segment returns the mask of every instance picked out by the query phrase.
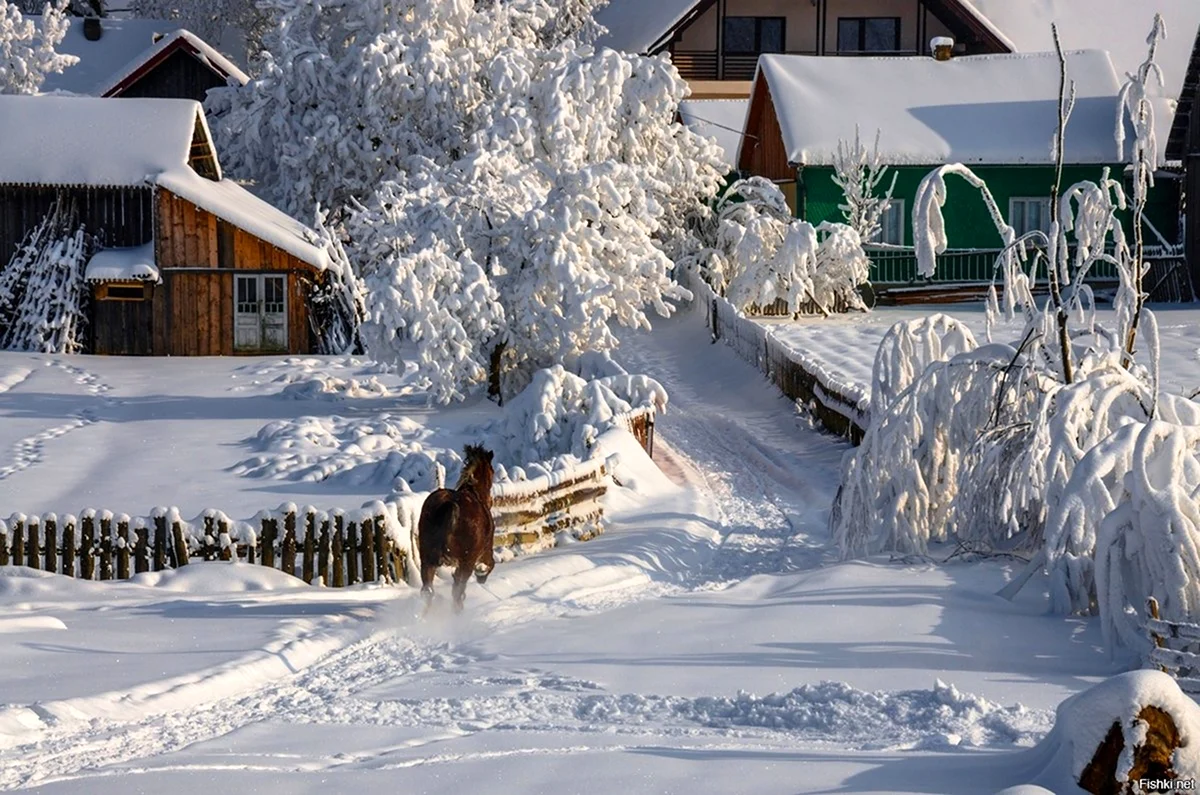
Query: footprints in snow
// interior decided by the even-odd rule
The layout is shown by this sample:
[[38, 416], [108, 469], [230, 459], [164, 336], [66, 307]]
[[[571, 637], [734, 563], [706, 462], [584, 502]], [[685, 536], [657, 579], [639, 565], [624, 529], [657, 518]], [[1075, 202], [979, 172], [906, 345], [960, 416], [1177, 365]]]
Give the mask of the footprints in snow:
[[[0, 482], [37, 464], [42, 460], [45, 443], [78, 429], [98, 422], [99, 412], [95, 407], [85, 406], [72, 414], [72, 420], [52, 427], [14, 443], [9, 459], [11, 463], [0, 468]], [[89, 395], [97, 397], [106, 405], [111, 405], [114, 401], [106, 395], [113, 389], [96, 374], [58, 359], [45, 362], [46, 366], [58, 368], [74, 378], [75, 383], [83, 387]], [[32, 373], [28, 373], [22, 381], [27, 380]]]

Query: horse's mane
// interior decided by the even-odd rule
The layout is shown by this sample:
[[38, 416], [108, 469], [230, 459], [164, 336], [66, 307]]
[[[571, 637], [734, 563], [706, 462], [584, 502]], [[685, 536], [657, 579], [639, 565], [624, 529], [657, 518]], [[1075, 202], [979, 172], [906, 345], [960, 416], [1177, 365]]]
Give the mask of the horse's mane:
[[464, 464], [457, 484], [456, 489], [470, 488], [474, 490], [490, 504], [490, 492], [493, 478], [492, 453], [479, 445], [467, 445], [464, 449]]

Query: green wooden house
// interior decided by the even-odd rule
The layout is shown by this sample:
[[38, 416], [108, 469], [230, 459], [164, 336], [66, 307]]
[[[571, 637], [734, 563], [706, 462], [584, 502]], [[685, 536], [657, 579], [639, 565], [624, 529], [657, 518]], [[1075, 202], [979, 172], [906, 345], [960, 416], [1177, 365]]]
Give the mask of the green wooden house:
[[[857, 132], [870, 148], [878, 131], [880, 157], [897, 181], [879, 239], [872, 241], [873, 282], [884, 284], [911, 283], [917, 278], [912, 233], [913, 202], [920, 182], [932, 169], [947, 163], [964, 163], [986, 181], [1002, 212], [1018, 233], [1048, 228], [1055, 173], [1053, 143], [1058, 124], [1059, 62], [1054, 52], [968, 56], [940, 62], [932, 58], [868, 58], [840, 59], [771, 55], [761, 57], [737, 163], [743, 172], [767, 177], [781, 184], [797, 216], [814, 223], [842, 220], [843, 196], [833, 177], [839, 144], [853, 144]], [[1128, 156], [1119, 153], [1114, 138], [1120, 84], [1107, 52], [1077, 51], [1067, 54], [1068, 73], [1075, 82], [1077, 101], [1067, 129], [1063, 186], [1100, 178], [1106, 167], [1119, 179], [1125, 174]], [[950, 177], [944, 213], [950, 250], [940, 258], [936, 281], [949, 282], [990, 280], [1001, 239], [978, 190], [956, 177]], [[1161, 179], [1147, 216], [1165, 241], [1177, 240], [1179, 180]], [[1172, 114], [1166, 108], [1158, 116], [1164, 142]]]

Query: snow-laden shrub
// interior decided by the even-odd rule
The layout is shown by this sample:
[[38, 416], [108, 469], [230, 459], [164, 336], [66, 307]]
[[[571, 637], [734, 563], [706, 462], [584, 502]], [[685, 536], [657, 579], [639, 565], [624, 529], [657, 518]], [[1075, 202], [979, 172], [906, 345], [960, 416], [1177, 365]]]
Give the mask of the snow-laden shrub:
[[0, 0], [0, 94], [37, 94], [47, 75], [59, 73], [79, 62], [79, 57], [57, 53], [56, 48], [66, 36], [69, 26], [64, 10], [68, 0], [45, 4], [42, 9], [40, 25], [24, 18], [16, 2]]
[[91, 238], [72, 219], [73, 214], [57, 202], [46, 217], [31, 233], [0, 272], [0, 349], [33, 351], [47, 353], [78, 353], [84, 349], [86, 326], [84, 268], [92, 247]]
[[312, 285], [310, 293], [311, 321], [316, 332], [318, 352], [324, 354], [350, 354], [360, 347], [359, 329], [365, 317], [365, 287], [355, 273], [342, 243], [326, 223], [328, 214], [318, 210], [312, 243], [326, 251], [330, 265]]
[[713, 219], [702, 222], [701, 246], [684, 259], [685, 266], [696, 270], [722, 296], [743, 312], [754, 306], [764, 308], [782, 300], [793, 314], [809, 303], [826, 314], [840, 307], [865, 308], [856, 288], [868, 280], [870, 264], [857, 231], [846, 225], [826, 222], [817, 227], [793, 217], [782, 193], [774, 183], [758, 176], [735, 182], [718, 203]]
[[894, 172], [889, 188], [880, 196], [880, 187], [889, 169], [882, 161], [879, 151], [880, 132], [877, 131], [873, 149], [868, 150], [861, 140], [860, 131], [856, 126], [856, 135], [853, 145], [846, 141], [839, 141], [834, 166], [833, 182], [842, 190], [844, 201], [839, 207], [847, 225], [856, 231], [863, 242], [874, 241], [881, 231], [881, 219], [890, 204], [898, 175]]
[[517, 465], [527, 468], [531, 464], [569, 455], [579, 459], [587, 458], [598, 436], [612, 426], [615, 415], [631, 411], [634, 407], [651, 406], [663, 412], [667, 404], [667, 394], [658, 382], [646, 376], [625, 374], [587, 380], [569, 373], [561, 365], [536, 372], [531, 385], [504, 406], [504, 417], [480, 430], [485, 433], [498, 460], [509, 466]]

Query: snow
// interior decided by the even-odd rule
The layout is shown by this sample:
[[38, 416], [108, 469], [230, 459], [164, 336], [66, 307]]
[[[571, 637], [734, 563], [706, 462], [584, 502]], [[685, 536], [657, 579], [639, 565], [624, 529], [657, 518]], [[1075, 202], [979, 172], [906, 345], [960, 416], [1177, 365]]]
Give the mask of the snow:
[[169, 33], [98, 85], [99, 90], [94, 93], [103, 95], [108, 94], [122, 82], [171, 47], [181, 46], [183, 52], [189, 52], [204, 64], [225, 76], [231, 85], [244, 85], [251, 80], [240, 68], [210, 45], [190, 31], [179, 29]]
[[[0, 612], [9, 620], [0, 649], [0, 785], [57, 793], [256, 791], [265, 793], [382, 790], [399, 780], [415, 792], [451, 793], [478, 779], [498, 793], [600, 791], [993, 792], [1041, 779], [1033, 745], [1050, 731], [1058, 702], [1119, 669], [1100, 651], [1096, 622], [1047, 615], [1033, 587], [1012, 603], [992, 595], [1012, 572], [1004, 562], [946, 565], [833, 562], [825, 526], [844, 443], [817, 432], [731, 350], [708, 345], [699, 313], [687, 312], [647, 333], [626, 333], [620, 355], [627, 370], [654, 372], [671, 395], [671, 411], [657, 419], [656, 467], [623, 430], [598, 438], [598, 458], [617, 456], [615, 485], [604, 499], [611, 527], [597, 539], [500, 564], [484, 587], [470, 584], [466, 612], [457, 619], [439, 605], [422, 620], [416, 589], [364, 586], [334, 590], [305, 586], [250, 566], [213, 562], [118, 583], [80, 582], [15, 567], [0, 570]], [[279, 491], [280, 481], [245, 483], [219, 469], [244, 449], [235, 441], [270, 415], [293, 417], [297, 402], [280, 391], [310, 378], [367, 379], [373, 366], [341, 358], [156, 361], [2, 355], [0, 373], [26, 374], [5, 393], [0, 445], [6, 449], [88, 408], [97, 421], [43, 442], [26, 470], [0, 478], [0, 504], [64, 511], [63, 502], [147, 506], [186, 490], [196, 505], [219, 504], [240, 516], [280, 500], [350, 503], [345, 484], [317, 483]], [[432, 410], [403, 390], [412, 380], [380, 375], [390, 394], [306, 403], [306, 410], [402, 414], [444, 441], [499, 410], [489, 405]]]
[[[49, 75], [42, 86], [42, 91], [47, 93], [61, 91], [78, 94], [99, 96], [111, 81], [116, 72], [153, 46], [155, 34], [171, 34], [180, 28], [179, 23], [166, 19], [120, 19], [109, 16], [101, 20], [103, 32], [100, 40], [88, 41], [83, 34], [83, 18], [69, 17], [69, 30], [57, 51], [80, 58], [78, 63], [59, 74]], [[40, 15], [29, 15], [30, 19], [41, 25]]]
[[71, 97], [59, 96], [0, 96], [0, 183], [17, 184], [116, 186], [135, 186], [168, 171], [186, 168], [195, 128], [204, 121], [200, 105], [193, 100]]
[[1146, 56], [1145, 38], [1151, 29], [1155, 13], [1162, 13], [1169, 37], [1160, 45], [1159, 59], [1165, 78], [1165, 97], [1178, 100], [1182, 92], [1189, 60], [1200, 21], [1200, 5], [1192, 0], [1157, 0], [1153, 3], [1141, 3], [1124, 0], [1032, 0], [1017, 3], [1010, 0], [963, 0], [962, 5], [988, 21], [1020, 52], [1048, 51], [1053, 49], [1051, 23], [1058, 22], [1063, 46], [1068, 49], [1087, 48], [1108, 50], [1119, 79], [1123, 80], [1126, 73], [1135, 73]]
[[636, 54], [647, 53], [664, 38], [666, 33], [698, 5], [698, 0], [655, 0], [651, 3], [644, 0], [609, 0], [608, 4], [596, 12], [596, 20], [609, 31], [597, 40], [597, 47], [605, 47]]
[[315, 233], [308, 227], [259, 198], [229, 179], [216, 182], [201, 177], [189, 168], [178, 168], [158, 174], [155, 181], [158, 185], [220, 218], [291, 254], [307, 264], [322, 270], [329, 267], [330, 261], [327, 252], [314, 243]]
[[138, 247], [104, 249], [99, 251], [88, 261], [84, 274], [85, 282], [130, 281], [146, 281], [159, 282], [160, 276], [155, 260], [154, 243], [149, 243]]
[[[940, 165], [946, 163], [1052, 165], [1052, 146], [1058, 119], [1059, 64], [1054, 52], [968, 56], [941, 63], [931, 58], [832, 58], [770, 54], [760, 58], [757, 79], [766, 79], [778, 115], [789, 162], [805, 165], [834, 165], [839, 142], [854, 141], [858, 130], [868, 136], [880, 130], [879, 150], [882, 162], [897, 165]], [[1106, 53], [1092, 50], [1067, 53], [1069, 74], [1075, 82], [1078, 100], [1067, 129], [1067, 163], [1118, 163], [1112, 138], [1120, 83]], [[1159, 113], [1164, 139], [1171, 113]], [[810, 112], [815, 106], [823, 109], [818, 115]]]
[[699, 135], [714, 138], [724, 153], [724, 162], [732, 171], [737, 168], [742, 136], [750, 99], [690, 99], [681, 102], [679, 112], [683, 123]]

